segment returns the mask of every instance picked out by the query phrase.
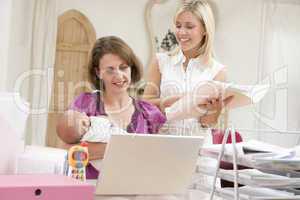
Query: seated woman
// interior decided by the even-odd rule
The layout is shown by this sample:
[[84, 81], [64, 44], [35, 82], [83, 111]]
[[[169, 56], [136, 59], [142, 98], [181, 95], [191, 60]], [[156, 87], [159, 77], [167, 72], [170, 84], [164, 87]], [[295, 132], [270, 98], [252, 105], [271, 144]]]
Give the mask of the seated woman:
[[[108, 37], [103, 37], [97, 40], [92, 50], [89, 65], [89, 76], [90, 80], [97, 91], [92, 93], [84, 93], [78, 96], [71, 105], [68, 111], [66, 111], [60, 119], [57, 125], [57, 134], [65, 143], [72, 144], [78, 142], [78, 137], [73, 137], [77, 135], [81, 136], [86, 133], [91, 123], [90, 116], [104, 116], [116, 126], [127, 131], [129, 133], [157, 133], [162, 124], [167, 120], [157, 107], [142, 100], [132, 98], [128, 93], [129, 87], [140, 80], [142, 76], [142, 67], [140, 62], [130, 47], [122, 39], [112, 36]], [[106, 142], [88, 142], [90, 160], [103, 158]], [[94, 178], [99, 174], [93, 173], [90, 177], [87, 168], [87, 178]]]

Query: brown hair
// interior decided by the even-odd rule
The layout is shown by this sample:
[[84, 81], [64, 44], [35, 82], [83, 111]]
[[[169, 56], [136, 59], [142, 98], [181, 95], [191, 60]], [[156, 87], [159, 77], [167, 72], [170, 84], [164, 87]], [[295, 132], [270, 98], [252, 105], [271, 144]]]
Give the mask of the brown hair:
[[118, 56], [122, 59], [130, 66], [131, 70], [131, 80], [133, 84], [138, 82], [142, 77], [142, 64], [134, 53], [132, 49], [121, 39], [115, 36], [108, 36], [104, 37], [98, 38], [94, 45], [90, 54], [88, 69], [89, 67], [89, 79], [93, 85], [96, 89], [100, 90], [104, 88], [97, 74], [97, 71], [99, 68], [100, 59], [106, 54], [113, 54]]

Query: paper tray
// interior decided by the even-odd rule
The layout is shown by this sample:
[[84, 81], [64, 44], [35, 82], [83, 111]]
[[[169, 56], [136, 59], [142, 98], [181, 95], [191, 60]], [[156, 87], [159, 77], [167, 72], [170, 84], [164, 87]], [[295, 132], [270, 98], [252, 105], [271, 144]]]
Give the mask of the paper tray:
[[[298, 195], [294, 195], [293, 193], [289, 192], [276, 190], [272, 189], [256, 187], [255, 187], [244, 186], [239, 188], [239, 200], [295, 200], [299, 200], [300, 196]], [[234, 188], [216, 188], [215, 195], [228, 200], [233, 200], [234, 198]], [[197, 187], [200, 190], [209, 193], [211, 189], [206, 185], [201, 185]]]
[[[277, 175], [265, 173], [255, 169], [242, 169], [244, 170], [239, 170], [238, 182], [243, 185], [256, 186], [260, 187], [275, 188], [296, 188], [300, 187], [300, 178], [291, 178], [284, 176]], [[218, 177], [225, 180], [234, 182], [233, 181], [234, 179], [234, 175], [233, 170], [228, 170], [220, 169], [219, 174], [218, 172]], [[201, 173], [212, 176], [215, 174], [214, 169], [198, 166], [197, 171], [199, 173]]]

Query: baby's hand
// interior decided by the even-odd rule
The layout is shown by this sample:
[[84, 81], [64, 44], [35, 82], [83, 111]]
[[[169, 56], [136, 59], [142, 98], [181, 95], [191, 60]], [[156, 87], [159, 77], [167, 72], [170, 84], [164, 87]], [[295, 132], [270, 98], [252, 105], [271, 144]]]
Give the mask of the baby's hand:
[[85, 113], [81, 113], [81, 115], [78, 120], [80, 121], [78, 121], [79, 125], [78, 128], [80, 136], [83, 136], [89, 129], [91, 125], [91, 123], [90, 119]]

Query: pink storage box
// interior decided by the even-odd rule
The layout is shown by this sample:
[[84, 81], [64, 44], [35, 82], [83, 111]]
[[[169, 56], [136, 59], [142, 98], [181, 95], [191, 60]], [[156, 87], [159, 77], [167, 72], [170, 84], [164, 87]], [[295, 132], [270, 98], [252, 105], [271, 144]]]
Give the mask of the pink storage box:
[[58, 175], [0, 175], [0, 200], [36, 200], [34, 199], [43, 200], [94, 200], [94, 193], [95, 189], [94, 186], [79, 181], [66, 176]]

